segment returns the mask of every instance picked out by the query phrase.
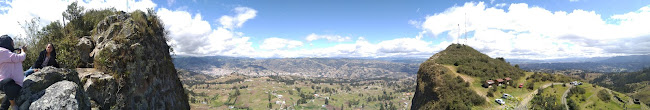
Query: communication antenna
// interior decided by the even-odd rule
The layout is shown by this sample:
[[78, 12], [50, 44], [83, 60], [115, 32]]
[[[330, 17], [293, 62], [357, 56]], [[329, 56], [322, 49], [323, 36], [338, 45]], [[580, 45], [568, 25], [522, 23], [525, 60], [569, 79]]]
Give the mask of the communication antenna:
[[461, 44], [459, 43], [459, 39], [461, 36], [461, 32], [459, 24], [458, 25], [458, 31], [457, 44]]
[[129, 5], [129, 1], [127, 0], [126, 3], [126, 12], [129, 12], [129, 7], [130, 9]]
[[465, 45], [467, 45], [467, 17], [465, 12], [465, 34], [464, 32], [465, 38]]

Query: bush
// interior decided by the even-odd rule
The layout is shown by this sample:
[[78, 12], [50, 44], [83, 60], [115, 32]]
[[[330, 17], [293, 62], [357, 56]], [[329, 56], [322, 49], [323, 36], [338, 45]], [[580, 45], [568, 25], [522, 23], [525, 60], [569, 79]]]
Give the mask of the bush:
[[492, 91], [488, 91], [486, 95], [488, 97], [494, 97], [493, 92]]
[[606, 90], [602, 89], [604, 90], [599, 91], [597, 95], [599, 98], [600, 99], [603, 101], [604, 101], [608, 102], [611, 98], [611, 94], [609, 94]]

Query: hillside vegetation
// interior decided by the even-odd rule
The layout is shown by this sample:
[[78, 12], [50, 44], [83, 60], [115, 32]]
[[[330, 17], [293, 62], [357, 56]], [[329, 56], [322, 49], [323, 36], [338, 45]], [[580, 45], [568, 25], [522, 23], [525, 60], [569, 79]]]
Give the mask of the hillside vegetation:
[[605, 74], [593, 80], [592, 79], [592, 83], [601, 86], [617, 91], [625, 93], [630, 93], [633, 98], [639, 99], [646, 104], [650, 103], [650, 68], [646, 68], [641, 71], [625, 73], [617, 73]]
[[442, 51], [432, 57], [436, 63], [441, 64], [445, 64], [458, 66], [458, 73], [463, 73], [472, 76], [476, 77], [480, 77], [486, 80], [489, 79], [495, 79], [509, 77], [516, 80], [524, 75], [524, 71], [516, 67], [511, 66], [509, 63], [505, 62], [505, 58], [496, 58], [494, 59], [466, 45], [458, 44], [452, 44]]
[[[502, 58], [493, 59], [468, 46], [459, 44], [452, 44], [442, 51], [434, 55], [429, 59], [420, 65], [420, 68], [417, 75], [417, 83], [415, 95], [412, 101], [412, 109], [421, 109], [425, 110], [432, 109], [472, 109], [473, 106], [478, 106], [486, 104], [486, 100], [483, 96], [479, 95], [470, 87], [479, 84], [479, 81], [471, 85], [462, 78], [460, 76], [454, 77], [453, 73], [456, 72], [464, 74], [483, 80], [484, 79], [493, 79], [509, 77], [516, 80], [525, 75], [523, 70], [517, 68], [510, 65]], [[442, 65], [453, 65], [458, 67], [457, 71], [453, 71]]]

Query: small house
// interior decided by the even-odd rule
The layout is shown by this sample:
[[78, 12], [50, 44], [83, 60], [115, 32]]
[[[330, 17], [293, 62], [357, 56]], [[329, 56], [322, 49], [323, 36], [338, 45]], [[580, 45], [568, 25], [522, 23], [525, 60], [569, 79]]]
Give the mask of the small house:
[[506, 84], [509, 84], [512, 79], [508, 77], [504, 78]]
[[492, 86], [492, 84], [496, 83], [492, 80], [486, 80], [485, 83], [484, 82], [482, 86], [486, 88], [488, 88]]
[[504, 80], [502, 79], [496, 79], [496, 81], [498, 84], [498, 86], [501, 86], [501, 84], [504, 84]]

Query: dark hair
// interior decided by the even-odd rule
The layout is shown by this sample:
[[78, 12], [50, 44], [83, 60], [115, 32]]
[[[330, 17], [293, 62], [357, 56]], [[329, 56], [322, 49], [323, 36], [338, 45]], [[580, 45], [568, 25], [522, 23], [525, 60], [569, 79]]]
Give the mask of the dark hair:
[[52, 43], [47, 43], [46, 46], [46, 48], [44, 51], [47, 55], [47, 50], [46, 49], [47, 49], [47, 45], [52, 45], [52, 53], [51, 51], [50, 56], [56, 58], [56, 52], [55, 45]]
[[7, 35], [4, 35], [0, 36], [0, 47], [7, 49], [13, 52], [15, 50], [12, 44], [13, 43], [13, 39]]

